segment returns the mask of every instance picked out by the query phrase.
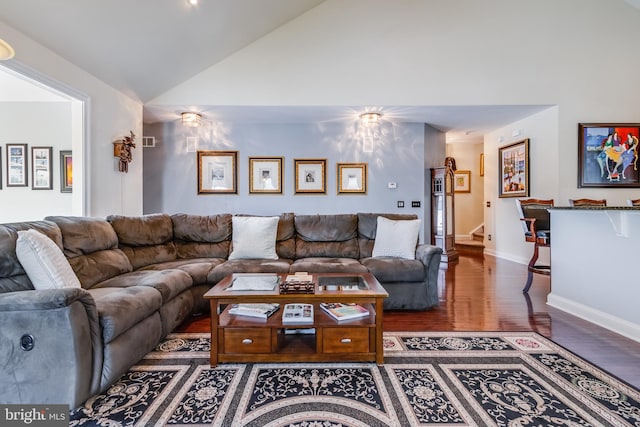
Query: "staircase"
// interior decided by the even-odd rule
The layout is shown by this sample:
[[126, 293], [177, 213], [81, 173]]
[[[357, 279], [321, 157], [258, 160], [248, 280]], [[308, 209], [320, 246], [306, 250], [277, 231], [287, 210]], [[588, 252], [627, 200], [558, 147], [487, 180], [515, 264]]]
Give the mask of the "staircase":
[[484, 228], [485, 227], [481, 226], [472, 233], [472, 239], [458, 240], [455, 241], [455, 245], [456, 249], [459, 253], [463, 255], [478, 256], [483, 256], [484, 248]]

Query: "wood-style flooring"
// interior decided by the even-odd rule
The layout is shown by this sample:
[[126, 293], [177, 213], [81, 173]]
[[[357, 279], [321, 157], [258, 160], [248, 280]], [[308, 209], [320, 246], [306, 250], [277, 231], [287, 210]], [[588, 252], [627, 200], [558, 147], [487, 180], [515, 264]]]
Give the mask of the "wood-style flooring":
[[[489, 256], [462, 256], [457, 263], [440, 270], [439, 283], [440, 306], [427, 311], [415, 312], [388, 311], [384, 313], [384, 331], [536, 331], [612, 374], [640, 389], [640, 344], [596, 325], [546, 305], [546, 297], [550, 290], [550, 277], [541, 275], [534, 275], [534, 281], [528, 296], [522, 294], [522, 289], [526, 280], [527, 266]], [[185, 332], [210, 332], [209, 317], [201, 317], [187, 320], [178, 330]]]

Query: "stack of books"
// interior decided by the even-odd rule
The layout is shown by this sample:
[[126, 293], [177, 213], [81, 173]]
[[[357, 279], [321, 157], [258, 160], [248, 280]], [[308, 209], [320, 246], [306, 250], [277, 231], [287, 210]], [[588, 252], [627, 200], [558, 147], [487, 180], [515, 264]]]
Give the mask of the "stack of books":
[[371, 313], [366, 308], [358, 304], [332, 303], [321, 303], [320, 307], [333, 318], [339, 321], [359, 318], [368, 316]]
[[294, 303], [290, 304], [285, 304], [282, 315], [282, 323], [313, 323], [314, 319], [314, 312], [312, 304], [300, 303]]
[[237, 315], [253, 317], [262, 318], [266, 319], [274, 313], [279, 309], [279, 304], [275, 303], [248, 303], [242, 304], [233, 304], [229, 310], [229, 313], [233, 315]]

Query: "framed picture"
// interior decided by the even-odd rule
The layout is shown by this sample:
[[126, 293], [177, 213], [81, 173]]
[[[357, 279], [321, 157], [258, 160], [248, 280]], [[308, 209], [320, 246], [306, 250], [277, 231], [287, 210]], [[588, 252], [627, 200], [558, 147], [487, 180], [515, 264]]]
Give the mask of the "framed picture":
[[0, 189], [2, 189], [2, 157], [1, 146], [0, 149]]
[[479, 172], [479, 176], [484, 176], [484, 153], [480, 153], [480, 157]]
[[456, 170], [454, 173], [454, 192], [459, 193], [470, 193], [470, 184], [471, 172], [467, 170]]
[[282, 194], [283, 166], [283, 157], [249, 157], [249, 193], [254, 194]]
[[52, 147], [31, 147], [32, 157], [32, 190], [49, 190], [53, 189], [53, 170], [51, 162], [52, 154], [53, 150]]
[[73, 184], [73, 172], [72, 151], [68, 150], [60, 150], [60, 191], [63, 193], [71, 193]]
[[326, 194], [326, 159], [294, 159], [295, 181], [295, 194]]
[[338, 194], [367, 194], [367, 163], [337, 163], [337, 174], [338, 178], [337, 183], [337, 190]]
[[638, 141], [640, 137], [640, 123], [609, 124], [605, 123], [579, 123], [578, 128], [578, 188], [587, 187], [640, 187], [640, 174], [637, 168], [638, 154]]
[[500, 178], [499, 198], [510, 197], [529, 197], [529, 138], [507, 146], [499, 148], [499, 174]]
[[237, 194], [237, 151], [197, 151], [198, 194]]
[[6, 144], [7, 166], [7, 187], [24, 187], [28, 186], [28, 167], [27, 144]]

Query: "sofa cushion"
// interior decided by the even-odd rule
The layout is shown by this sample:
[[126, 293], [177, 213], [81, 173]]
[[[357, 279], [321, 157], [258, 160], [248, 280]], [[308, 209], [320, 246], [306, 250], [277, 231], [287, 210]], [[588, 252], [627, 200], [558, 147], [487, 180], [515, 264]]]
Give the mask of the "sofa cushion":
[[232, 219], [232, 227], [233, 231], [232, 242], [232, 251], [228, 259], [279, 259], [276, 250], [276, 240], [279, 217], [262, 217], [234, 216]]
[[162, 302], [162, 297], [155, 288], [143, 286], [131, 286], [122, 288], [118, 287], [109, 287], [88, 290], [94, 299], [98, 313], [102, 332], [103, 343], [107, 344], [160, 309]]
[[400, 214], [378, 213], [358, 213], [358, 236], [360, 255], [361, 258], [371, 257], [374, 243], [375, 242], [377, 225], [377, 218], [380, 216], [393, 220], [411, 220], [419, 218], [414, 214]]
[[292, 260], [284, 259], [271, 260], [255, 259], [239, 259], [235, 260], [229, 260], [217, 266], [209, 273], [208, 278], [209, 283], [215, 284], [228, 275], [234, 273], [288, 273]]
[[129, 259], [134, 270], [154, 263], [175, 260], [177, 256], [176, 249], [173, 240], [173, 224], [170, 216], [166, 214], [152, 214], [141, 216], [131, 216], [111, 215], [107, 217], [107, 221], [111, 224], [118, 237], [120, 247]]
[[179, 270], [168, 269], [166, 270], [139, 270], [117, 276], [94, 285], [92, 289], [107, 288], [122, 288], [136, 286], [147, 286], [155, 289], [161, 294], [163, 303], [167, 302], [182, 292], [190, 288], [193, 283], [190, 276], [186, 272]]
[[357, 216], [350, 214], [340, 214], [336, 215], [296, 215], [294, 222], [297, 235], [296, 244], [296, 259], [314, 257], [359, 258], [359, 251], [357, 239]]
[[408, 259], [415, 259], [415, 252], [418, 240], [421, 223], [421, 219], [395, 221], [379, 216], [377, 220], [377, 224], [376, 237], [372, 253], [372, 257], [382, 257], [387, 256]]
[[16, 242], [16, 254], [19, 260], [32, 283], [36, 289], [80, 288], [81, 285], [78, 279], [61, 250], [51, 239], [35, 229], [26, 230], [18, 231], [18, 238]]
[[361, 264], [381, 282], [385, 283], [396, 282], [423, 282], [425, 278], [425, 266], [418, 260], [413, 260], [398, 258], [390, 258], [385, 257], [381, 258], [364, 258], [360, 260]]
[[329, 257], [311, 257], [296, 260], [291, 266], [290, 272], [328, 273], [366, 273], [368, 269], [359, 262], [360, 261], [349, 258]]
[[228, 258], [232, 232], [232, 215], [228, 214], [223, 214], [207, 216], [182, 214], [175, 214], [170, 217], [173, 223], [174, 239], [178, 258]]
[[132, 266], [127, 256], [118, 247], [118, 238], [110, 223], [105, 220], [96, 218], [82, 217], [50, 216], [45, 219], [57, 224], [61, 231], [64, 253], [81, 283], [83, 288], [87, 289], [95, 284], [124, 273], [132, 271]]
[[197, 258], [195, 259], [183, 259], [155, 264], [149, 265], [140, 270], [155, 270], [176, 269], [181, 270], [190, 275], [194, 286], [205, 284], [212, 285], [216, 283], [208, 283], [208, 274], [217, 266], [226, 261], [220, 258]]
[[48, 221], [33, 221], [29, 222], [8, 223], [0, 225], [0, 293], [5, 292], [10, 292], [34, 289], [32, 284], [25, 272], [16, 255], [15, 248], [19, 230], [36, 229], [51, 239], [56, 245], [62, 249], [62, 236], [60, 230], [56, 224]]

